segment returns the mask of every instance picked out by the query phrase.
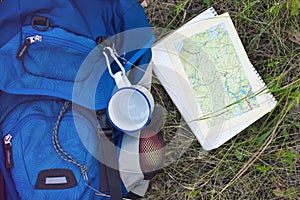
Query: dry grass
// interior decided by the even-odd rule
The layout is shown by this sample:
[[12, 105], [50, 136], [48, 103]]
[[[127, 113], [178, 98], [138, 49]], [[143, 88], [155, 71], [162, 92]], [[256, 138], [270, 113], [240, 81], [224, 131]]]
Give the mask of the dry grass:
[[261, 119], [216, 150], [205, 152], [185, 127], [180, 115], [161, 85], [155, 83], [152, 90], [157, 102], [164, 106], [168, 112], [167, 119], [164, 128], [165, 136], [168, 142], [184, 137], [185, 145], [181, 142], [175, 143], [169, 153], [178, 152], [171, 156], [176, 156], [173, 162], [164, 168], [164, 172], [158, 175], [151, 183], [146, 199], [300, 199], [300, 107], [299, 103], [300, 95], [300, 33], [300, 17], [298, 4], [299, 0], [283, 1], [268, 0], [264, 1], [240, 1], [236, 0], [228, 1], [223, 0], [215, 1], [205, 0], [201, 1], [183, 0], [152, 0], [151, 5], [146, 11], [152, 26], [173, 29], [177, 28], [212, 5], [218, 13], [229, 12], [251, 61], [269, 87], [279, 103], [275, 110]]

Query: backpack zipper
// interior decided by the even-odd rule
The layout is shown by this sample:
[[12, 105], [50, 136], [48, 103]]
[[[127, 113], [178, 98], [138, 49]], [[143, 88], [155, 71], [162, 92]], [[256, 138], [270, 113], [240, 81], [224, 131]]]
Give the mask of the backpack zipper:
[[[88, 47], [82, 45], [82, 44], [74, 42], [75, 41], [70, 41], [63, 39], [50, 36], [45, 35], [41, 37], [43, 37], [43, 41], [48, 42], [53, 44], [62, 45], [66, 46], [73, 49], [85, 54], [87, 54], [93, 49]], [[96, 47], [96, 44], [95, 45]]]
[[42, 41], [42, 36], [38, 35], [33, 36], [27, 37], [26, 38], [23, 44], [19, 50], [16, 57], [18, 58], [16, 59], [22, 60], [28, 51], [30, 46], [34, 43], [38, 41]]
[[[69, 47], [83, 53], [87, 54], [93, 49], [81, 45], [81, 44], [66, 40], [50, 36], [44, 35], [34, 35], [36, 36], [32, 36], [26, 37], [25, 41], [19, 50], [16, 57], [20, 60], [22, 60], [27, 53], [29, 49], [29, 48], [33, 43], [38, 42], [45, 41], [53, 44], [62, 45]], [[95, 45], [96, 47], [96, 44]]]
[[5, 167], [8, 169], [15, 167], [14, 166], [12, 154], [12, 144], [11, 139], [12, 141], [12, 135], [8, 134], [4, 137], [3, 141], [4, 139], [4, 143], [5, 159]]

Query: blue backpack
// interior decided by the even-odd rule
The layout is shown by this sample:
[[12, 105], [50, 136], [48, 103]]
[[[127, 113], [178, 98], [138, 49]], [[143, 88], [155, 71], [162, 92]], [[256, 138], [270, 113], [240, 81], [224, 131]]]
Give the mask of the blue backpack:
[[[154, 38], [143, 9], [136, 0], [90, 0], [58, 1], [48, 0], [40, 1], [2, 0], [0, 4], [0, 114], [0, 133], [4, 142], [0, 147], [0, 199], [16, 200], [23, 199], [109, 199], [136, 198], [144, 195], [154, 171], [153, 163], [142, 161], [138, 154], [148, 152], [140, 144], [142, 131], [133, 135], [123, 133], [111, 126], [105, 114], [108, 101], [115, 90], [115, 82], [109, 74], [102, 49], [108, 46], [113, 49], [129, 75], [130, 80], [135, 84], [139, 83], [145, 76], [151, 57], [151, 48]], [[118, 65], [110, 60], [113, 71], [118, 70]], [[163, 145], [162, 139], [160, 135], [155, 141]], [[161, 166], [160, 159], [155, 166]], [[151, 146], [151, 140], [145, 142]]]

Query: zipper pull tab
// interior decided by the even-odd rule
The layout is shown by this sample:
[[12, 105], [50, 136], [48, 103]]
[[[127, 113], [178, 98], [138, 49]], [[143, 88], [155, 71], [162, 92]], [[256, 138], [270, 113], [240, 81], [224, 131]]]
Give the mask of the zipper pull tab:
[[18, 58], [16, 59], [22, 60], [26, 54], [28, 50], [32, 43], [39, 41], [42, 41], [42, 36], [38, 35], [34, 35], [36, 36], [31, 36], [26, 38], [25, 41], [19, 50], [16, 57]]
[[12, 135], [9, 134], [4, 137], [4, 145], [5, 167], [8, 169], [15, 167], [14, 166], [12, 152], [12, 145], [11, 141], [12, 139]]

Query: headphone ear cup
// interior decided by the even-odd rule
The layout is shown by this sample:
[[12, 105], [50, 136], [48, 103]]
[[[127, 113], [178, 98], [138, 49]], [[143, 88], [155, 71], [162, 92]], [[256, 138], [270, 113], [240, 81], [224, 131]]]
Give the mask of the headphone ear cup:
[[162, 170], [164, 162], [165, 154], [165, 143], [162, 130], [157, 133], [152, 130], [145, 128], [147, 129], [145, 129], [141, 131], [140, 142], [139, 150], [140, 162], [141, 169], [144, 175], [144, 180], [149, 180]]

